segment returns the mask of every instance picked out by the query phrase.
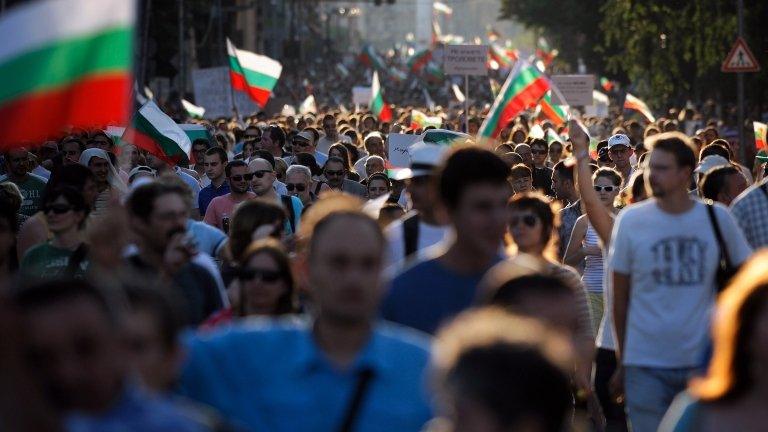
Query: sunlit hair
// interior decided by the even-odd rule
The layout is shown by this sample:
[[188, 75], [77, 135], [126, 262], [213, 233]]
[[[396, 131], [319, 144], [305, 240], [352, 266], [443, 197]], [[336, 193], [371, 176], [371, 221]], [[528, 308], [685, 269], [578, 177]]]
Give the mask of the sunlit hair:
[[369, 215], [363, 211], [364, 202], [357, 197], [339, 192], [330, 191], [322, 194], [321, 198], [310, 207], [303, 216], [301, 222], [297, 238], [297, 245], [300, 250], [311, 253], [314, 245], [314, 237], [333, 220], [339, 217], [349, 217], [369, 222], [374, 229], [383, 248], [384, 240], [383, 234], [376, 221]]
[[623, 176], [616, 170], [612, 168], [608, 167], [602, 167], [595, 171], [592, 177], [593, 183], [599, 178], [607, 178], [616, 186], [620, 186], [623, 181]]
[[[557, 229], [560, 224], [559, 215], [560, 205], [552, 201], [544, 195], [538, 192], [518, 193], [509, 199], [507, 208], [511, 211], [530, 211], [536, 215], [542, 224], [542, 237], [540, 241], [543, 248], [543, 256], [547, 259], [553, 261], [557, 261]], [[508, 230], [505, 238], [505, 242], [509, 255], [515, 255], [518, 251], [517, 246]]]
[[749, 391], [754, 382], [755, 369], [765, 366], [756, 364], [751, 351], [756, 324], [762, 314], [766, 313], [766, 303], [768, 299], [768, 251], [756, 252], [744, 265], [723, 293], [719, 296], [713, 323], [713, 356], [706, 376], [692, 381], [691, 392], [702, 400], [711, 402], [737, 399]]

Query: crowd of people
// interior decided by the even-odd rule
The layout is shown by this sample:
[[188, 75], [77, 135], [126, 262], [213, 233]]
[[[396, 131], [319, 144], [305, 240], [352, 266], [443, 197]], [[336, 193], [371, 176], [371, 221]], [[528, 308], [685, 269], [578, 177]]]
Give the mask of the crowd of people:
[[[392, 123], [379, 122], [371, 113], [322, 108], [317, 114], [203, 121], [211, 137], [193, 140], [189, 161], [180, 161], [122, 142], [99, 130], [72, 130], [63, 138], [4, 153], [0, 181], [0, 332], [4, 347], [0, 352], [0, 428], [5, 430], [142, 431], [178, 430], [367, 431], [625, 431], [762, 430], [768, 382], [761, 360], [768, 359], [768, 253], [758, 250], [768, 245], [768, 184], [765, 161], [756, 160], [752, 169], [737, 162], [715, 119], [690, 132], [682, 117], [667, 116], [648, 124], [617, 116], [602, 119], [587, 117], [557, 125], [527, 113], [508, 123], [495, 143], [474, 139], [485, 112], [436, 111], [447, 134], [458, 130], [451, 145], [425, 141], [425, 130], [410, 121], [411, 107], [396, 107]], [[391, 166], [388, 137], [398, 133], [420, 135], [409, 149], [409, 167]]]

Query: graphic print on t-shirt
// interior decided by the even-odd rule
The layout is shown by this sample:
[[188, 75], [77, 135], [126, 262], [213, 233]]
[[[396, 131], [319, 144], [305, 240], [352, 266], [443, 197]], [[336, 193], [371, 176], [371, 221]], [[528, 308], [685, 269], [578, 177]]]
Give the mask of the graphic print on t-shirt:
[[705, 276], [705, 263], [707, 242], [695, 237], [674, 236], [661, 239], [651, 246], [654, 261], [652, 273], [655, 283], [661, 285], [682, 287], [703, 284]]

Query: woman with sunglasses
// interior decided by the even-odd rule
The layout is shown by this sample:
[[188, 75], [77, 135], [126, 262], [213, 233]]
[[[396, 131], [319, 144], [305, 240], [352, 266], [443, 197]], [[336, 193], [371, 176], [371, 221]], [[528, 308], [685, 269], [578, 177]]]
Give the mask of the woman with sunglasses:
[[688, 391], [679, 395], [668, 411], [659, 428], [662, 432], [713, 431], [765, 431], [768, 418], [765, 408], [768, 404], [768, 375], [765, 365], [768, 361], [768, 272], [768, 251], [758, 252], [746, 263], [717, 300], [712, 327], [713, 343], [713, 352], [706, 376], [692, 379]]
[[347, 172], [346, 178], [355, 181], [360, 181], [360, 175], [354, 170], [348, 150], [343, 144], [339, 143], [335, 143], [330, 147], [328, 155], [330, 157], [337, 157], [341, 159], [344, 163], [346, 172]]
[[[598, 327], [603, 314], [603, 255], [599, 237], [590, 223], [587, 215], [582, 215], [577, 220], [572, 231], [570, 239], [564, 258], [564, 263], [578, 268], [584, 265], [582, 280], [587, 289], [594, 328]], [[615, 215], [619, 209], [615, 206], [615, 201], [620, 191], [620, 187], [623, 182], [622, 176], [615, 169], [603, 167], [597, 170], [592, 177], [594, 191], [597, 192], [600, 202], [607, 211]]]
[[592, 395], [590, 382], [591, 366], [594, 356], [594, 332], [587, 302], [586, 291], [577, 273], [571, 268], [557, 262], [557, 229], [556, 212], [547, 197], [538, 193], [519, 193], [511, 198], [508, 205], [509, 215], [508, 234], [512, 241], [509, 249], [510, 255], [527, 254], [540, 262], [544, 275], [554, 277], [572, 289], [577, 299], [577, 312], [579, 326], [575, 332], [577, 336], [576, 349], [578, 353], [577, 371], [574, 377], [576, 385], [587, 401], [590, 413], [596, 421], [603, 418], [596, 397]]
[[82, 194], [73, 188], [65, 186], [48, 193], [43, 203], [43, 210], [49, 230], [54, 234], [51, 240], [31, 248], [24, 256], [21, 262], [20, 269], [23, 276], [29, 278], [51, 278], [64, 276], [75, 277], [83, 277], [88, 266], [87, 248], [83, 241], [83, 230], [89, 209]]
[[275, 316], [294, 313], [297, 311], [294, 281], [291, 271], [289, 259], [279, 240], [268, 237], [250, 244], [244, 253], [242, 259], [242, 265], [237, 272], [239, 299], [236, 316], [243, 317], [256, 315], [265, 316]]

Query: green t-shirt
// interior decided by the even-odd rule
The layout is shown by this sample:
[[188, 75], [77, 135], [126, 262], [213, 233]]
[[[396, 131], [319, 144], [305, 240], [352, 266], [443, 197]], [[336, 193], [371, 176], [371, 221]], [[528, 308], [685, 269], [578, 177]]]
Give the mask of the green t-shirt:
[[[46, 180], [43, 178], [29, 173], [23, 182], [14, 182], [20, 190], [23, 200], [20, 208], [19, 213], [28, 216], [32, 216], [41, 209], [43, 191], [46, 185]], [[7, 176], [2, 176], [0, 179], [0, 183], [6, 181], [10, 181]]]
[[[20, 272], [24, 277], [33, 278], [53, 278], [65, 275], [70, 259], [74, 252], [73, 250], [55, 247], [48, 242], [38, 245], [30, 249], [24, 256], [20, 265]], [[72, 276], [77, 277], [83, 277], [89, 265], [87, 257], [82, 260]]]

